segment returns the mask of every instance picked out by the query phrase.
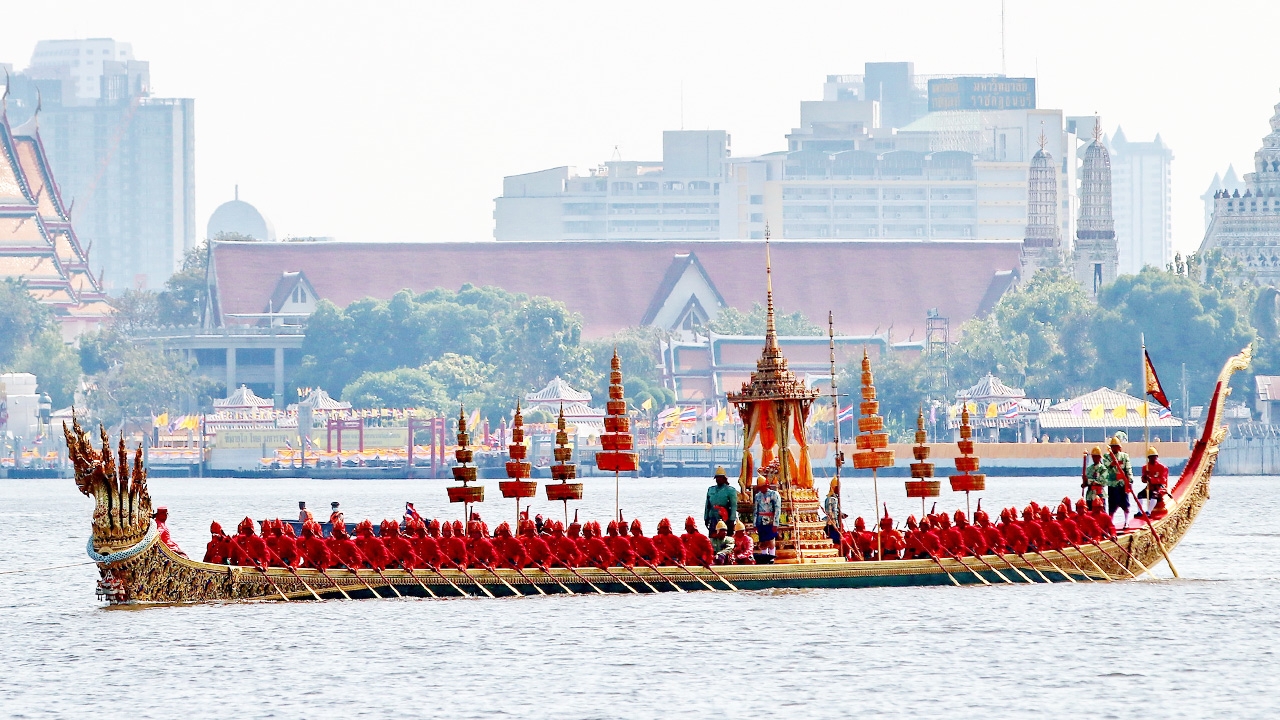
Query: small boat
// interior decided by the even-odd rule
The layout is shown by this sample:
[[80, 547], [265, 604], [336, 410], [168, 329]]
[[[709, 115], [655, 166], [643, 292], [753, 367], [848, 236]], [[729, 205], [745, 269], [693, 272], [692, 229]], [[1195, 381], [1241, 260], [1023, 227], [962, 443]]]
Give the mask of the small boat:
[[[1253, 355], [1249, 346], [1224, 364], [1207, 407], [1204, 427], [1181, 474], [1165, 499], [1164, 516], [1120, 528], [1115, 537], [1041, 552], [938, 556], [915, 559], [848, 560], [825, 534], [804, 433], [805, 420], [820, 395], [789, 370], [776, 341], [770, 283], [765, 344], [757, 368], [740, 392], [728, 394], [745, 423], [739, 506], [749, 509], [755, 468], [777, 480], [782, 505], [775, 563], [757, 565], [497, 568], [339, 569], [213, 564], [190, 559], [166, 541], [154, 517], [141, 450], [136, 450], [131, 461], [122, 438], [114, 452], [104, 429], [97, 449], [75, 419], [64, 431], [79, 490], [96, 500], [87, 552], [100, 568], [99, 597], [110, 603], [181, 603], [393, 597], [437, 597], [707, 591], [1099, 581], [1137, 578], [1168, 556], [1189, 530], [1209, 496], [1209, 482], [1226, 430], [1224, 408], [1232, 375], [1247, 368]], [[859, 431], [852, 466], [872, 470], [894, 463], [882, 430], [869, 361], [864, 357]], [[635, 469], [617, 356], [612, 368], [607, 428], [609, 439], [601, 466], [624, 471]], [[581, 484], [566, 482], [575, 478], [561, 420], [553, 479], [545, 488], [549, 500], [581, 499]], [[452, 502], [483, 502], [483, 487], [469, 484], [476, 478], [462, 420], [454, 476], [462, 484], [448, 489]], [[516, 432], [507, 465], [510, 481], [502, 483], [504, 495], [519, 502], [536, 491]], [[982, 489], [972, 442], [962, 435], [953, 490]], [[911, 498], [937, 494], [925, 446], [920, 444], [907, 492]]]

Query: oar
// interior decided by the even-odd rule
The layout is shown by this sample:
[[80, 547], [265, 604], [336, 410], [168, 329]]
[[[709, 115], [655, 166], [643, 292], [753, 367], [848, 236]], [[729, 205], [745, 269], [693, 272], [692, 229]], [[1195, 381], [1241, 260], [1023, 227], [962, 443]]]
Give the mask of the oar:
[[1005, 557], [1003, 553], [995, 553], [995, 556], [1000, 558], [1001, 561], [1020, 576], [1023, 580], [1031, 585], [1034, 581], [1015, 565], [1008, 561]]
[[463, 590], [458, 586], [439, 569], [439, 567], [433, 564], [428, 564], [428, 568], [432, 570], [443, 579], [463, 597], [471, 597], [471, 595]]
[[371, 563], [361, 550], [357, 546], [356, 550], [358, 555], [361, 560], [370, 565], [370, 568], [374, 570], [393, 592], [398, 598], [402, 596], [392, 583], [386, 577], [382, 572]]
[[1138, 576], [1128, 569], [1126, 565], [1118, 560], [1108, 552], [1096, 541], [1091, 540], [1087, 543], [1097, 548], [1110, 560], [1115, 563], [1132, 578], [1136, 580]]
[[572, 595], [576, 594], [571, 589], [552, 574], [549, 569], [545, 564], [535, 563], [535, 566], [543, 572], [554, 582], [562, 588], [567, 594]]
[[455, 562], [453, 566], [474, 583], [487, 595], [491, 598], [495, 597], [491, 591], [490, 591], [464, 568]]
[[596, 567], [611, 577], [619, 584], [634, 594], [639, 594], [637, 590], [629, 585], [619, 577], [613, 573], [606, 567]]
[[1110, 541], [1125, 553], [1127, 557], [1139, 566], [1143, 571], [1145, 573], [1157, 578], [1151, 570], [1146, 566], [1124, 546], [1119, 543], [1116, 539], [1111, 539]]
[[727, 586], [734, 591], [738, 591], [738, 588], [713, 569], [710, 565], [704, 565], [704, 567], [715, 577]]
[[701, 578], [689, 570], [687, 566], [677, 562], [672, 558], [673, 563], [700, 583], [709, 590], [715, 592], [713, 591], [719, 591]]
[[[1143, 512], [1142, 515], [1144, 520], [1154, 539], [1157, 546], [1173, 574], [1174, 578], [1181, 578], [1169, 555], [1159, 535], [1156, 531], [1149, 512]], [[1139, 511], [1144, 507], [1137, 497], [1132, 486], [1131, 478], [1125, 473], [1126, 476], [1124, 480], [1127, 486], [1127, 491], [1137, 504]], [[1109, 449], [1114, 464], [1118, 466], [1114, 452]]]
[[575, 569], [564, 563], [562, 567], [570, 572], [597, 593], [602, 595], [606, 594], [592, 582], [583, 576]]
[[422, 588], [431, 598], [437, 598], [436, 594], [432, 591], [414, 574], [413, 570], [402, 563], [400, 563], [400, 567], [408, 573]]
[[1031, 561], [1023, 554], [1015, 552], [1015, 554], [1043, 579], [1045, 583], [1051, 584], [1054, 582], [1047, 576]]
[[934, 561], [955, 586], [959, 587], [962, 585], [956, 579], [943, 565], [937, 556], [925, 549], [926, 554]]
[[675, 590], [682, 593], [687, 592], [658, 569], [654, 564], [647, 561], [648, 560], [641, 559], [641, 563], [653, 571], [666, 582], [672, 585]]
[[633, 567], [624, 565], [623, 567], [650, 589], [655, 594], [659, 592], [656, 588], [636, 572]]
[[976, 559], [994, 573], [1006, 584], [1014, 584], [1006, 576], [988, 562], [982, 557], [975, 553], [970, 556], [977, 558]]
[[268, 550], [276, 559], [280, 561], [282, 567], [284, 567], [290, 571], [294, 576], [313, 596], [317, 601], [321, 600], [320, 596], [310, 587], [296, 571], [296, 569], [290, 566], [268, 545]]
[[980, 580], [985, 585], [992, 585], [989, 581], [979, 573], [962, 560], [957, 554], [947, 551], [950, 557], [958, 562], [967, 570]]
[[536, 589], [538, 593], [544, 596], [548, 594], [530, 579], [520, 568], [512, 568], [532, 586]]
[[[255, 562], [252, 566], [260, 572], [264, 578], [286, 602], [290, 600], [270, 577], [262, 566]], [[236, 541], [235, 536], [229, 536], [230, 542], [236, 549], [240, 550], [240, 554], [244, 555], [247, 559], [248, 556]], [[269, 546], [267, 551], [271, 552]]]
[[329, 580], [338, 591], [342, 594], [345, 599], [350, 600], [352, 599], [346, 591], [327, 573], [321, 568], [316, 568], [325, 578]]
[[1081, 548], [1076, 543], [1071, 542], [1072, 547], [1076, 549], [1100, 574], [1109, 582], [1115, 580], [1107, 573]]
[[366, 581], [359, 575], [357, 570], [353, 569], [344, 563], [343, 567], [359, 580], [377, 599], [381, 599], [385, 597], [380, 594]]
[[1077, 582], [1069, 573], [1065, 572], [1044, 554], [1045, 553], [1038, 551], [1032, 551], [1043, 560], [1050, 565], [1061, 575], [1067, 579], [1071, 583], [1076, 584]]
[[481, 567], [489, 572], [500, 582], [507, 587], [518, 597], [522, 597], [525, 595], [522, 593], [499, 575], [494, 567], [490, 565], [481, 563]]
[[1098, 581], [1087, 573], [1073, 560], [1068, 556], [1059, 548], [1054, 548], [1055, 553], [1056, 552], [1070, 563], [1075, 570], [1079, 572], [1091, 583], [1095, 583]]

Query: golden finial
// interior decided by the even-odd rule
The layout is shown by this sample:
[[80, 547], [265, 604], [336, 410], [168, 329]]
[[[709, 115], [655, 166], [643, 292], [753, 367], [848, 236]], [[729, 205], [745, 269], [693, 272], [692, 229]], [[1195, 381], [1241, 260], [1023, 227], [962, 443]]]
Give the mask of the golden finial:
[[460, 411], [458, 421], [458, 432], [461, 433], [466, 432], [467, 428], [466, 425], [465, 410], [464, 406], [460, 403]]
[[777, 345], [773, 295], [771, 277], [770, 233], [766, 230], [765, 244], [766, 258], [766, 293], [767, 297], [766, 314], [766, 349], [777, 349]]

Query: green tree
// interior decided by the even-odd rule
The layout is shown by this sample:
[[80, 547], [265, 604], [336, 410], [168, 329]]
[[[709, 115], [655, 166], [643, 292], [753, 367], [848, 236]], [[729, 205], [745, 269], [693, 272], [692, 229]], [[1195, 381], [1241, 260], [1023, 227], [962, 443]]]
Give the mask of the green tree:
[[37, 376], [39, 392], [49, 393], [54, 408], [62, 408], [72, 405], [82, 372], [78, 355], [75, 349], [65, 343], [56, 327], [48, 327], [20, 352], [13, 365], [14, 371], [31, 373]]
[[155, 347], [130, 343], [124, 343], [112, 349], [108, 368], [93, 375], [87, 381], [86, 400], [92, 415], [111, 426], [127, 418], [143, 418], [197, 404], [206, 404], [209, 381], [193, 376], [190, 364], [177, 355], [170, 355]]
[[400, 368], [395, 370], [365, 373], [343, 389], [342, 398], [358, 408], [392, 407], [397, 408], [422, 408], [442, 412], [451, 405], [444, 386], [423, 369], [415, 368]]
[[[716, 318], [709, 326], [710, 330], [720, 335], [737, 335], [762, 336], [766, 333], [767, 317], [766, 309], [759, 303], [755, 303], [749, 312], [744, 312], [732, 307], [721, 309]], [[826, 332], [798, 311], [786, 315], [775, 308], [775, 326], [779, 336], [807, 336], [822, 335]]]
[[[1095, 382], [1113, 387], [1118, 385], [1139, 386], [1141, 378], [1140, 334], [1145, 334], [1147, 348], [1159, 370], [1165, 370], [1164, 382], [1169, 383], [1177, 376], [1170, 371], [1186, 363], [1189, 397], [1207, 398], [1224, 361], [1254, 339], [1254, 331], [1245, 318], [1219, 288], [1200, 284], [1190, 277], [1147, 267], [1137, 276], [1122, 276], [1100, 291], [1091, 331], [1098, 353]], [[1173, 393], [1173, 386], [1166, 386], [1166, 392]]]
[[200, 323], [205, 302], [208, 249], [207, 243], [202, 243], [185, 253], [181, 270], [172, 275], [165, 283], [165, 289], [157, 296], [158, 312], [158, 321], [161, 325], [190, 326]]
[[[872, 361], [872, 373], [880, 408], [880, 415], [885, 419], [886, 430], [894, 442], [912, 442], [917, 412], [931, 404], [931, 396], [928, 384], [928, 374], [921, 357], [910, 358], [900, 353], [890, 353], [886, 358]], [[842, 393], [859, 399], [858, 390], [861, 385], [861, 357], [849, 362], [839, 373], [838, 382]], [[831, 402], [828, 395], [819, 402]]]
[[44, 332], [53, 326], [52, 314], [48, 308], [31, 296], [25, 280], [9, 278], [0, 283], [0, 368], [10, 368], [23, 351]]
[[664, 387], [662, 382], [660, 345], [670, 334], [658, 328], [646, 326], [627, 328], [609, 337], [584, 342], [592, 357], [592, 368], [598, 373], [595, 385], [588, 388], [593, 395], [593, 401], [599, 404], [607, 399], [610, 363], [614, 349], [618, 351], [623, 377], [624, 392], [630, 404], [637, 407], [647, 399], [652, 399], [655, 411], [674, 403], [676, 399], [674, 392]]

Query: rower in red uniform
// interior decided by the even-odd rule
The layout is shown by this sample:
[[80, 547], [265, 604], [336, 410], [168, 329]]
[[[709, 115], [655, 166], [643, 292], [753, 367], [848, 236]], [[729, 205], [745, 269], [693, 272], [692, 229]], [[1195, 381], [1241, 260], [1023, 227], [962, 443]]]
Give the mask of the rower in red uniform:
[[370, 520], [365, 519], [358, 524], [356, 529], [357, 535], [356, 544], [366, 564], [371, 568], [377, 571], [385, 570], [390, 561], [390, 556], [383, 541], [374, 534], [374, 530]]
[[536, 522], [523, 519], [520, 524], [520, 535], [519, 540], [529, 563], [536, 567], [546, 570], [552, 559], [552, 551], [547, 541], [538, 534]]
[[1029, 539], [1021, 524], [1015, 518], [1014, 511], [1007, 509], [1002, 512], [1000, 525], [998, 529], [1002, 537], [1003, 545], [1017, 555], [1024, 555], [1029, 549]]
[[461, 570], [466, 568], [471, 564], [467, 541], [462, 535], [455, 532], [454, 524], [445, 523], [442, 528], [442, 534], [440, 542], [442, 553], [450, 565]]
[[606, 568], [616, 564], [609, 547], [600, 536], [598, 523], [588, 522], [583, 529], [583, 536], [585, 540], [583, 546], [583, 555], [584, 561], [587, 565], [599, 568]]
[[[401, 535], [398, 523], [385, 521], [382, 530], [382, 540], [393, 563], [406, 570], [411, 570], [420, 565], [420, 561], [414, 551], [412, 541]], [[414, 518], [409, 521], [408, 527], [421, 526], [421, 518]]]
[[959, 532], [963, 549], [956, 554], [967, 554], [978, 556], [987, 554], [987, 543], [984, 534], [977, 528], [969, 523], [968, 519], [962, 511], [958, 510], [955, 513], [955, 530]]
[[888, 515], [887, 504], [885, 504], [884, 515], [880, 521], [880, 528], [878, 536], [881, 552], [881, 560], [898, 559], [906, 546], [905, 541], [900, 532], [894, 528], [892, 518]]
[[363, 559], [358, 545], [350, 537], [346, 531], [344, 522], [332, 526], [328, 540], [328, 548], [336, 563], [354, 571], [363, 566]]
[[578, 567], [581, 562], [578, 549], [578, 544], [575, 539], [569, 537], [565, 534], [563, 524], [556, 521], [551, 523], [551, 538], [548, 544], [551, 548], [553, 564], [557, 566], [568, 568]]
[[858, 554], [864, 559], [875, 559], [876, 541], [876, 534], [868, 531], [867, 532], [865, 520], [860, 516], [855, 518], [853, 535]]
[[616, 521], [611, 521], [608, 526], [605, 541], [618, 564], [628, 568], [633, 567], [635, 563], [635, 554], [626, 532], [626, 526]]
[[925, 518], [920, 521], [918, 528], [918, 541], [924, 558], [932, 557], [936, 558], [942, 554], [942, 549], [939, 535], [928, 518]]
[[1067, 545], [1067, 539], [1061, 524], [1055, 520], [1050, 510], [1046, 507], [1040, 510], [1040, 519], [1042, 543], [1038, 549], [1042, 550], [1049, 549], [1059, 550]]
[[664, 518], [658, 522], [657, 533], [652, 540], [660, 554], [662, 561], [658, 565], [684, 565], [686, 557], [684, 545], [680, 538], [674, 535], [669, 519]]
[[1090, 514], [1098, 528], [1100, 533], [1100, 539], [1115, 539], [1117, 534], [1111, 515], [1105, 512], [1105, 505], [1100, 498], [1095, 498], [1090, 507]]
[[467, 548], [472, 560], [473, 564], [488, 569], [492, 569], [498, 560], [497, 551], [492, 542], [486, 537], [482, 523], [478, 521], [472, 521], [468, 526]]
[[185, 558], [187, 557], [172, 538], [167, 525], [168, 512], [167, 508], [162, 506], [157, 508], [152, 515], [152, 517], [156, 525], [160, 540], [170, 549], [178, 555]]
[[1055, 518], [1058, 523], [1062, 528], [1063, 532], [1063, 536], [1068, 546], [1079, 544], [1081, 537], [1078, 526], [1072, 518], [1069, 509], [1069, 504], [1064, 503], [1059, 505]]
[[645, 565], [655, 565], [659, 563], [660, 554], [652, 540], [643, 534], [642, 525], [638, 519], [633, 519], [630, 525], [630, 542], [632, 550], [638, 562]]
[[527, 565], [527, 557], [522, 543], [512, 535], [509, 524], [504, 521], [496, 528], [493, 543], [497, 557], [496, 565], [510, 569], [521, 569]]
[[411, 522], [406, 530], [410, 542], [421, 567], [438, 568], [442, 560], [438, 538], [431, 533], [433, 527], [436, 534], [439, 535], [440, 527], [438, 521], [432, 520], [429, 525], [419, 521]]
[[1022, 511], [1022, 520], [1019, 526], [1025, 535], [1032, 550], [1037, 550], [1041, 548], [1043, 543], [1043, 529], [1033, 508], [1029, 506]]
[[246, 561], [238, 564], [246, 564], [265, 569], [269, 563], [270, 559], [269, 549], [263, 539], [254, 532], [254, 524], [251, 518], [245, 517], [237, 527], [238, 535], [231, 540], [238, 551], [236, 559]]
[[[945, 513], [941, 513], [936, 518], [939, 524], [938, 535], [940, 545], [944, 555], [948, 556], [959, 555], [964, 552], [964, 540], [961, 531], [951, 525], [950, 519]], [[963, 518], [963, 513], [957, 509], [957, 518]]]
[[316, 569], [323, 570], [334, 566], [334, 561], [326, 543], [320, 535], [320, 526], [313, 521], [304, 523], [302, 530], [302, 537], [299, 544], [300, 556], [307, 566]]
[[228, 559], [229, 551], [229, 539], [218, 522], [213, 521], [210, 527], [211, 539], [206, 547], [206, 551], [203, 562], [217, 564], [222, 564]]
[[907, 532], [904, 535], [905, 544], [904, 557], [908, 559], [919, 559], [924, 557], [921, 542], [919, 525], [914, 515], [909, 515], [906, 521]]
[[978, 507], [974, 514], [974, 524], [977, 531], [981, 533], [984, 538], [985, 550], [984, 554], [990, 553], [1003, 554], [1006, 548], [1002, 533], [991, 524], [989, 516], [981, 507], [981, 500], [979, 500]]
[[267, 541], [268, 545], [272, 552], [273, 558], [281, 563], [285, 567], [292, 569], [297, 569], [300, 559], [296, 539], [292, 532], [292, 525], [277, 519], [270, 524], [271, 534]]
[[714, 560], [714, 551], [709, 539], [699, 531], [696, 521], [690, 515], [685, 522], [685, 532], [680, 538], [685, 550], [686, 563], [699, 566], [710, 566]]

